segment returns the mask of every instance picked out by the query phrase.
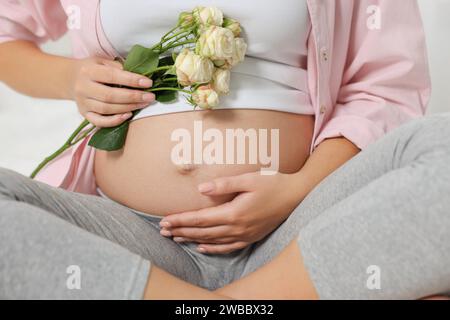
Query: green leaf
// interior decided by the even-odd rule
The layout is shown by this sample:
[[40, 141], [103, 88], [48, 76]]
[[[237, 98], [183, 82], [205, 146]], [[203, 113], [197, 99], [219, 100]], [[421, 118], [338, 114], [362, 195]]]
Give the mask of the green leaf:
[[179, 88], [179, 85], [177, 80], [173, 79], [174, 80], [165, 79], [162, 85], [162, 86], [167, 87], [175, 88]]
[[174, 88], [178, 88], [179, 86], [177, 79], [172, 79], [173, 77], [164, 76], [163, 74], [163, 76], [156, 78], [153, 82], [153, 84], [152, 89], [156, 89], [160, 87], [167, 87]]
[[108, 151], [113, 151], [122, 149], [125, 143], [126, 138], [129, 126], [129, 121], [126, 121], [119, 126], [107, 128], [102, 128], [95, 133], [89, 141], [89, 145], [97, 149]]
[[174, 91], [158, 91], [160, 92], [155, 92], [156, 98], [157, 101], [163, 103], [170, 103], [176, 100], [178, 96], [178, 92]]
[[159, 61], [159, 54], [156, 52], [148, 48], [139, 45], [135, 45], [131, 50], [128, 55], [124, 63], [124, 70], [144, 75], [145, 74], [150, 74], [158, 67]]

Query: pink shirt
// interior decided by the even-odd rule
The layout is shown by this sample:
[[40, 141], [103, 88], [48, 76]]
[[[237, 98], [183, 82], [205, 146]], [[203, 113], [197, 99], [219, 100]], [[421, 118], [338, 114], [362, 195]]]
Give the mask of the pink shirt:
[[[417, 0], [307, 0], [312, 26], [312, 31], [308, 45], [308, 84], [315, 113], [315, 126], [312, 150], [320, 144], [324, 139], [343, 136], [362, 149], [405, 122], [423, 115], [430, 97], [431, 88], [424, 32]], [[22, 39], [33, 41], [40, 44], [50, 39], [54, 40], [66, 33], [68, 24], [73, 27], [69, 31], [72, 40], [74, 57], [81, 58], [90, 56], [113, 57], [118, 55], [106, 38], [99, 19], [99, 0], [2, 0], [0, 4], [0, 42]], [[94, 150], [87, 145], [88, 137], [56, 159], [40, 172], [36, 179], [51, 185], [78, 192], [96, 194], [95, 178], [93, 172]], [[74, 19], [67, 24], [67, 15]]]

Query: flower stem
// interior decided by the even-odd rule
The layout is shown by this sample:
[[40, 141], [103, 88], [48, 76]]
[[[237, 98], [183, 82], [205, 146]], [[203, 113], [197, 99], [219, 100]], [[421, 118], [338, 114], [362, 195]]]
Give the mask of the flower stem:
[[162, 47], [161, 49], [163, 52], [167, 51], [168, 47], [169, 48], [177, 42], [185, 38], [188, 39], [187, 37], [191, 34], [185, 34], [187, 35], [183, 35], [178, 37], [174, 40], [167, 44], [166, 47]]
[[170, 66], [162, 66], [155, 69], [154, 69], [152, 73], [154, 73], [160, 71], [167, 70], [173, 67], [173, 65], [168, 65]]
[[150, 72], [147, 72], [143, 74], [143, 75], [148, 77], [153, 74], [159, 71], [167, 70], [171, 68], [172, 67], [174, 66], [172, 65], [168, 66], [162, 66], [155, 69]]
[[178, 25], [169, 31], [162, 37], [161, 38], [160, 42], [159, 42], [150, 48], [150, 50], [154, 50], [158, 48], [161, 48], [158, 51], [160, 54], [163, 53], [162, 47], [163, 49], [163, 44], [166, 40], [167, 42], [166, 37], [168, 36], [173, 32], [179, 28], [179, 26]]
[[[30, 178], [34, 179], [38, 172], [40, 172], [46, 165], [72, 146], [74, 146], [73, 141], [86, 126], [89, 125], [89, 121], [85, 120], [79, 125], [79, 126], [71, 135], [65, 143], [57, 150], [52, 154], [44, 159], [31, 174]], [[88, 132], [92, 131], [92, 129], [89, 131]], [[80, 140], [76, 140], [77, 142]]]
[[161, 81], [166, 82], [178, 80], [178, 78], [176, 77], [172, 77], [170, 78], [166, 78]]
[[[190, 29], [186, 29], [184, 30], [174, 34], [169, 37], [165, 39], [162, 39], [164, 40], [160, 42], [163, 43], [167, 42], [167, 41], [179, 36], [180, 35], [186, 34], [186, 36], [188, 35], [193, 31]], [[180, 37], [182, 38], [185, 36]]]
[[169, 31], [163, 36], [161, 38], [161, 42], [163, 42], [169, 35], [180, 27], [178, 24], [177, 26], [176, 26]]
[[93, 126], [87, 130], [82, 134], [75, 140], [71, 143], [71, 146], [75, 145], [79, 142], [85, 138], [97, 127]]
[[158, 88], [153, 88], [145, 90], [145, 91], [149, 92], [166, 91], [178, 91], [183, 92], [189, 94], [191, 94], [191, 92], [187, 90], [181, 89], [170, 87], [162, 87]]
[[[172, 44], [178, 40], [188, 36], [191, 34], [194, 29], [195, 28], [184, 28], [180, 31], [171, 35], [173, 32], [180, 28], [180, 26], [178, 25], [164, 35], [161, 39], [159, 43], [155, 44], [151, 49], [152, 50], [159, 48], [159, 53], [161, 54], [168, 50], [163, 46], [166, 42], [176, 37], [178, 37], [178, 38], [170, 43], [171, 44]], [[182, 35], [181, 38], [177, 36]]]
[[166, 51], [172, 48], [173, 48], [187, 44], [197, 43], [196, 42], [196, 40], [188, 40], [190, 41], [186, 41], [178, 43], [171, 45], [168, 46], [163, 48], [164, 51]]

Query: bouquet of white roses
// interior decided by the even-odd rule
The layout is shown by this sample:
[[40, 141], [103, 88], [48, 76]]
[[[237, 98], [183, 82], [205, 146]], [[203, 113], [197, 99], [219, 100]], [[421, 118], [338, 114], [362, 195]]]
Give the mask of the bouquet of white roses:
[[[241, 27], [239, 22], [231, 18], [225, 17], [219, 9], [212, 7], [197, 7], [191, 12], [180, 13], [177, 25], [163, 36], [160, 42], [149, 48], [138, 45], [134, 46], [123, 63], [124, 70], [144, 75], [153, 80], [153, 87], [144, 91], [154, 92], [157, 101], [164, 103], [170, 103], [177, 99], [179, 91], [187, 94], [187, 102], [195, 108], [212, 109], [219, 104], [219, 96], [229, 94], [230, 70], [244, 60], [247, 48], [244, 39], [240, 37]], [[130, 120], [126, 121], [119, 126], [108, 128], [96, 128], [85, 119], [69, 138], [65, 144], [54, 153], [45, 159], [31, 174], [32, 179], [47, 164], [69, 148], [73, 146], [97, 129], [89, 141], [89, 145], [95, 148], [108, 151], [118, 150], [122, 148], [125, 142]], [[137, 110], [134, 115], [141, 111]]]

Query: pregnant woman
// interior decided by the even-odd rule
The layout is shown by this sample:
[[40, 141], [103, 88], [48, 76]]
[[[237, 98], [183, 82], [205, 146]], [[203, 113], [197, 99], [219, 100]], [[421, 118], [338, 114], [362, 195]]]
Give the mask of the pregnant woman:
[[[48, 165], [34, 180], [8, 170], [0, 169], [0, 297], [15, 298], [353, 298], [419, 298], [450, 291], [448, 228], [449, 187], [450, 117], [436, 117], [394, 129], [424, 113], [429, 98], [430, 87], [423, 31], [416, 1], [314, 1], [286, 0], [277, 4], [259, 0], [235, 1], [208, 0], [167, 2], [156, 0], [111, 1], [46, 0], [22, 2], [10, 0], [0, 3], [0, 79], [20, 92], [37, 97], [75, 100], [82, 115], [97, 127], [113, 127], [132, 117], [132, 110], [143, 109], [131, 122], [124, 150], [109, 152], [95, 150], [88, 145], [90, 135]], [[153, 94], [141, 91], [152, 86], [150, 79], [124, 71], [116, 58], [124, 58], [134, 44], [150, 46], [175, 23], [179, 13], [197, 6], [217, 6], [227, 15], [241, 22], [248, 47], [246, 60], [232, 71], [231, 91], [214, 111], [195, 110], [182, 99], [169, 105], [156, 102]], [[280, 158], [277, 174], [261, 175], [262, 162], [178, 165], [171, 161], [173, 131], [184, 129], [194, 138], [196, 124], [226, 136], [226, 132], [278, 131], [280, 139], [267, 141]], [[67, 33], [71, 36], [75, 58], [58, 57], [41, 52], [37, 45]], [[383, 271], [383, 289], [370, 291], [367, 286], [367, 270], [374, 266]], [[67, 271], [76, 266], [81, 271], [81, 290], [67, 290]], [[248, 142], [243, 152], [248, 160], [253, 150]]]

